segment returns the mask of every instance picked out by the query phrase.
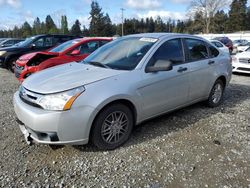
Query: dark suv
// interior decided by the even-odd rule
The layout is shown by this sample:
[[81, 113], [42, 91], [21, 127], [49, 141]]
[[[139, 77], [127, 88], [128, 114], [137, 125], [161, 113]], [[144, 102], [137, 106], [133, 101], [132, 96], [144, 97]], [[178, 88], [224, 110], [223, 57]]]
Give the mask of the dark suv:
[[20, 56], [25, 54], [28, 53], [33, 52], [46, 50], [69, 40], [77, 38], [76, 36], [62, 35], [58, 35], [52, 34], [50, 35], [38, 35], [28, 38], [24, 41], [13, 46], [4, 48], [0, 48], [0, 66], [6, 68], [7, 68], [13, 72], [14, 70], [15, 62]]

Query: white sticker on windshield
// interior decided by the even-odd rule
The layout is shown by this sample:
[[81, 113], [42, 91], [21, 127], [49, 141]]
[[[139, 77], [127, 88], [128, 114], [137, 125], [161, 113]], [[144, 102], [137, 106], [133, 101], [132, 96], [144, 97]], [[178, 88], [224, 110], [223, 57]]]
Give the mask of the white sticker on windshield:
[[140, 41], [148, 42], [152, 42], [153, 43], [157, 41], [159, 39], [152, 38], [148, 38], [142, 37], [144, 38], [140, 38]]

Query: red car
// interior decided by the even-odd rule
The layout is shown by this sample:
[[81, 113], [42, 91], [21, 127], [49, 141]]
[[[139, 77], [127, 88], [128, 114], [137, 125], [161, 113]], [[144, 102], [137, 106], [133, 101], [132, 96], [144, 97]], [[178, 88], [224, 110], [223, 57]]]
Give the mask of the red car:
[[43, 70], [47, 68], [71, 62], [78, 62], [86, 58], [87, 56], [98, 48], [112, 40], [112, 38], [96, 37], [91, 38], [81, 38], [68, 41], [58, 46], [53, 48], [48, 51], [38, 52], [26, 54], [22, 56], [16, 61], [15, 70], [15, 75], [18, 79], [21, 82], [26, 78], [32, 74], [39, 71]]

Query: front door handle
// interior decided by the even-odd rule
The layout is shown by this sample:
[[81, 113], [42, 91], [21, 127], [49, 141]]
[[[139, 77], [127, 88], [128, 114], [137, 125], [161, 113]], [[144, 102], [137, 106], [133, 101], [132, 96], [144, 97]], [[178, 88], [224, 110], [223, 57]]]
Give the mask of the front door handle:
[[189, 70], [185, 67], [181, 67], [176, 71], [181, 72], [179, 73]]
[[211, 60], [207, 63], [210, 65], [214, 64], [216, 62]]

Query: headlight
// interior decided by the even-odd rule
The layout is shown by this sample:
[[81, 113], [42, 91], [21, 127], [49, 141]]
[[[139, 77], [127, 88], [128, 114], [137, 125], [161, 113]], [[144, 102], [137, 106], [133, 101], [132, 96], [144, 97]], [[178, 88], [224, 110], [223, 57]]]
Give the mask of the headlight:
[[79, 87], [77, 88], [63, 92], [54, 94], [50, 94], [41, 96], [37, 99], [36, 103], [42, 107], [43, 109], [50, 110], [69, 110], [71, 107], [76, 98], [85, 90], [84, 87]]
[[237, 62], [237, 57], [233, 56], [232, 57], [232, 62]]
[[0, 51], [0, 56], [3, 56], [6, 52], [7, 51]]

